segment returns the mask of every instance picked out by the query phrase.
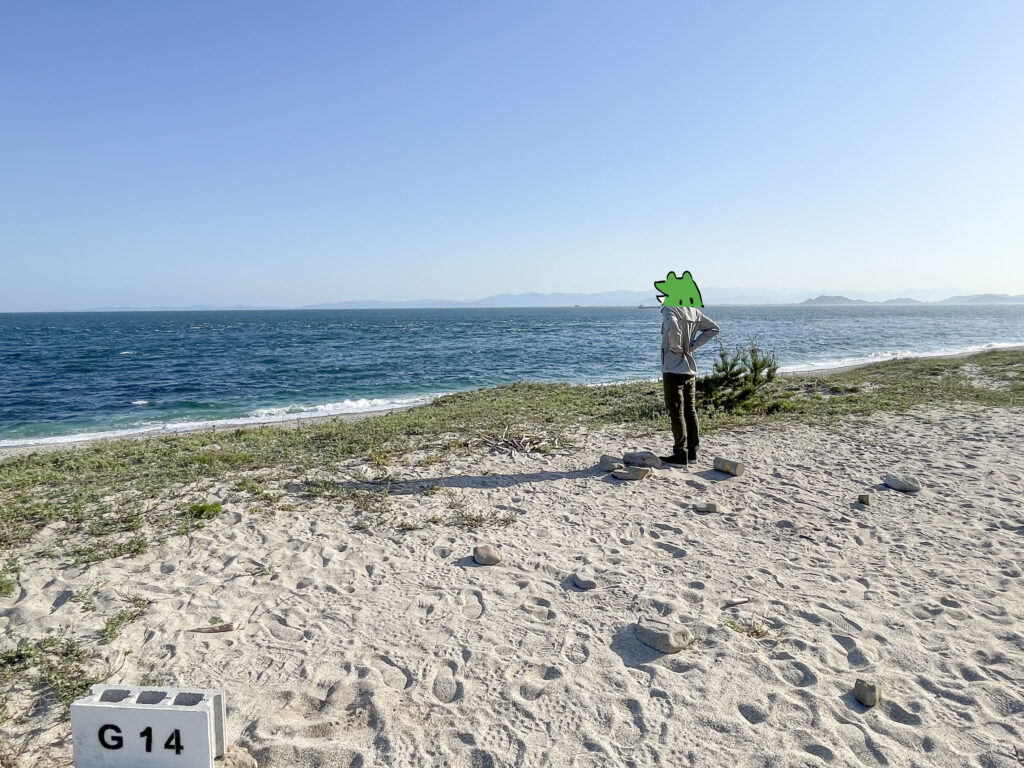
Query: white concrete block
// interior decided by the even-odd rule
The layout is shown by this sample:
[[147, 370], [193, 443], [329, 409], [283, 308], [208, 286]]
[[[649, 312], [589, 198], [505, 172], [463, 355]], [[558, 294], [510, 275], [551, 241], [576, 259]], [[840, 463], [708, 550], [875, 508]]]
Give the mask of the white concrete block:
[[74, 768], [213, 768], [215, 758], [223, 756], [226, 748], [225, 732], [226, 716], [224, 695], [221, 690], [186, 689], [182, 688], [94, 685], [89, 694], [71, 704], [71, 721]]

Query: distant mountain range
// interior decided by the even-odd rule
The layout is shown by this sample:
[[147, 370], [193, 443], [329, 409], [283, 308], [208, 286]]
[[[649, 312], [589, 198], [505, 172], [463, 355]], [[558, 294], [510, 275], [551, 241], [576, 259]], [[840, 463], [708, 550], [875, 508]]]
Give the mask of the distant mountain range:
[[823, 295], [802, 301], [799, 305], [835, 306], [872, 304], [895, 305], [951, 304], [1024, 304], [1024, 294], [1019, 295], [1001, 294], [976, 294], [972, 295], [955, 296], [937, 301], [925, 302], [911, 298], [896, 298], [879, 301], [874, 301], [837, 296]]
[[[635, 291], [620, 290], [595, 293], [540, 293], [500, 294], [473, 301], [459, 301], [440, 299], [409, 300], [405, 301], [362, 300], [312, 304], [299, 307], [264, 306], [229, 306], [197, 305], [185, 307], [104, 307], [90, 311], [206, 311], [296, 309], [389, 309], [412, 308], [468, 308], [563, 307], [634, 306], [655, 308], [659, 306], [653, 290]], [[735, 289], [721, 289], [709, 288], [702, 291], [705, 302], [710, 306], [743, 305], [780, 305], [835, 306], [854, 305], [1013, 304], [1024, 303], [1024, 295], [996, 294], [991, 293], [956, 296], [926, 301], [907, 297], [881, 298], [885, 293], [874, 294], [872, 299], [847, 297], [842, 295], [822, 295], [806, 299], [807, 292], [773, 293]], [[936, 291], [923, 294], [934, 296]]]
[[591, 306], [631, 306], [645, 302], [655, 306], [654, 290], [649, 291], [613, 291], [587, 294], [583, 293], [558, 293], [546, 294], [533, 292], [518, 294], [503, 294], [491, 296], [476, 301], [464, 302], [445, 300], [428, 300], [391, 302], [378, 300], [352, 301], [307, 305], [304, 309], [412, 308], [497, 307], [542, 307]]

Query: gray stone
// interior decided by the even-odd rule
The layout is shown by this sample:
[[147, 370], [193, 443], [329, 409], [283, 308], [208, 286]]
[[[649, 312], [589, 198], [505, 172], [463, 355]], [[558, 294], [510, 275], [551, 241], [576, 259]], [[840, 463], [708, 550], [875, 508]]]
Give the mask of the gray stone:
[[622, 469], [618, 469], [612, 472], [612, 476], [620, 480], [640, 480], [645, 478], [652, 474], [653, 470], [649, 467], [629, 466]]
[[233, 745], [228, 747], [222, 759], [216, 762], [220, 768], [258, 768], [257, 761], [243, 748]]
[[609, 455], [602, 455], [599, 462], [599, 468], [603, 471], [610, 472], [614, 470], [623, 468], [624, 464], [621, 458]]
[[713, 461], [713, 468], [718, 471], [736, 476], [741, 476], [745, 470], [745, 466], [740, 462], [727, 459], [723, 457], [715, 457]]
[[642, 643], [663, 653], [676, 653], [691, 646], [695, 641], [694, 635], [685, 626], [658, 618], [646, 618], [640, 620], [635, 626], [635, 632], [637, 637]]
[[597, 587], [596, 575], [593, 569], [589, 567], [584, 567], [575, 572], [573, 579], [576, 586], [583, 590], [589, 590]]
[[706, 502], [697, 504], [693, 507], [698, 514], [713, 514], [719, 512], [719, 508], [716, 502]]
[[625, 453], [622, 460], [625, 465], [630, 466], [661, 468], [663, 464], [659, 457], [652, 452], [648, 451]]
[[474, 560], [477, 564], [488, 566], [498, 564], [502, 559], [500, 552], [494, 546], [487, 544], [474, 546], [473, 555]]
[[909, 475], [905, 475], [887, 474], [884, 480], [885, 484], [892, 489], [906, 493], [914, 493], [921, 490], [921, 485], [916, 477]]
[[872, 499], [871, 494], [867, 493], [863, 493], [858, 495], [858, 503], [864, 506], [870, 506]]
[[874, 707], [881, 699], [881, 692], [880, 688], [877, 684], [869, 683], [861, 679], [857, 679], [855, 683], [854, 692], [856, 699], [868, 707]]

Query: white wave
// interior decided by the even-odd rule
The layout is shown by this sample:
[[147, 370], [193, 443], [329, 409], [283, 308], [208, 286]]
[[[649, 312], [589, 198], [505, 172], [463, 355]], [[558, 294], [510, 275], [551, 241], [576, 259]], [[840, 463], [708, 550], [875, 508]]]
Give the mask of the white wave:
[[584, 386], [591, 387], [606, 387], [642, 383], [650, 383], [663, 381], [660, 377], [652, 377], [648, 378], [637, 378], [585, 383]]
[[131, 350], [128, 350], [120, 352], [120, 355], [133, 355], [136, 353], [135, 352]]
[[1016, 348], [1024, 345], [1024, 341], [1019, 342], [992, 342], [962, 347], [949, 347], [927, 350], [891, 350], [864, 355], [784, 365], [779, 367], [779, 372], [798, 372], [821, 371], [863, 365], [897, 359], [918, 358], [964, 355], [991, 350]]
[[175, 421], [162, 424], [149, 424], [105, 431], [79, 433], [48, 437], [16, 439], [0, 439], [0, 449], [49, 445], [56, 445], [156, 434], [170, 434], [220, 428], [264, 424], [335, 415], [375, 412], [426, 404], [446, 393], [431, 393], [415, 397], [383, 398], [360, 399], [313, 405], [296, 405], [278, 408], [268, 408], [258, 409], [243, 417], [200, 421]]
[[150, 401], [146, 400], [142, 399], [144, 400], [137, 400], [131, 401], [132, 406], [133, 405], [145, 405], [149, 404]]
[[427, 403], [436, 398], [439, 394], [400, 398], [360, 398], [355, 400], [347, 399], [341, 401], [312, 405], [295, 404], [281, 407], [262, 408], [249, 413], [252, 418], [265, 419], [284, 418], [288, 419], [317, 417], [318, 416], [367, 412], [419, 405]]

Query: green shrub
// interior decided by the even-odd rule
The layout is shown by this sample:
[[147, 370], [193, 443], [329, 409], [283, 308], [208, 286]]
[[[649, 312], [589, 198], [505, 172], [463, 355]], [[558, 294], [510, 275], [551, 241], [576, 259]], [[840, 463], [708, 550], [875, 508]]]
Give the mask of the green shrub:
[[764, 352], [758, 345], [756, 339], [751, 338], [745, 347], [740, 347], [729, 353], [720, 342], [718, 357], [710, 374], [698, 380], [699, 400], [709, 409], [737, 413], [786, 410], [784, 406], [772, 403], [766, 391], [777, 375], [778, 361], [775, 352]]
[[192, 520], [209, 520], [218, 516], [222, 510], [220, 501], [211, 503], [194, 503], [189, 506], [185, 514], [186, 517]]

